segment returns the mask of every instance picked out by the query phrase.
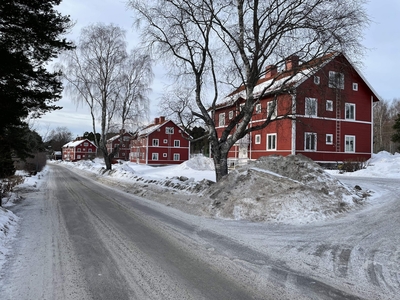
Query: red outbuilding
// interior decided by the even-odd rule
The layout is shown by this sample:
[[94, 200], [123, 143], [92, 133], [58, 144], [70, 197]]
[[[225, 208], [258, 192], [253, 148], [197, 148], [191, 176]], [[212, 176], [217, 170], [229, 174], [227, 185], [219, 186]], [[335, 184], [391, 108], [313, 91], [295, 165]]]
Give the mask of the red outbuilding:
[[107, 144], [106, 145], [108, 153], [111, 153], [117, 146], [119, 150], [115, 153], [114, 159], [129, 160], [130, 146], [130, 141], [132, 138], [132, 134], [122, 129], [119, 134], [116, 135], [107, 140]]
[[165, 120], [165, 117], [155, 118], [154, 123], [141, 130], [131, 141], [130, 161], [136, 163], [152, 165], [160, 165], [179, 164], [189, 159], [190, 155], [190, 141], [186, 138], [190, 137], [185, 131], [170, 120]]
[[95, 158], [97, 150], [97, 148], [95, 144], [87, 139], [80, 139], [73, 141], [66, 144], [62, 147], [62, 159], [68, 161], [77, 161], [82, 160], [91, 159]]
[[[250, 125], [259, 125], [265, 122], [269, 114], [273, 121], [264, 129], [252, 132], [247, 136], [236, 143], [229, 152], [229, 160], [234, 161], [240, 159], [257, 159], [262, 156], [277, 155], [302, 154], [318, 162], [325, 163], [334, 163], [346, 161], [362, 161], [370, 158], [373, 150], [373, 103], [380, 100], [378, 95], [360, 72], [343, 53], [333, 53], [303, 64], [296, 55], [288, 58], [284, 69], [280, 73], [277, 66], [268, 66], [265, 78], [260, 79], [254, 91], [255, 98], [259, 101], [254, 107], [254, 111]], [[220, 136], [227, 125], [239, 112], [245, 101], [245, 90], [241, 88], [219, 102], [213, 118], [218, 126], [217, 131]], [[288, 88], [282, 92], [281, 87], [284, 83]]]

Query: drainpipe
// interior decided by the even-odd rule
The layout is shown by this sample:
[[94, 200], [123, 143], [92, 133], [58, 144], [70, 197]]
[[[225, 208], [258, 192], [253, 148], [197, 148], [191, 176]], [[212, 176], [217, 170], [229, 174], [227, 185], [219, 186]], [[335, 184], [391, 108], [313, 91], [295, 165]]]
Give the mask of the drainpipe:
[[373, 143], [374, 141], [373, 142], [374, 137], [373, 135], [374, 121], [373, 104], [373, 95], [371, 95], [371, 156], [372, 158], [373, 150]]
[[294, 118], [292, 121], [292, 128], [291, 147], [291, 154], [294, 155], [296, 154], [296, 118], [295, 120], [296, 112], [296, 96], [294, 93], [292, 96], [292, 115]]
[[148, 163], [148, 150], [149, 136], [146, 137], [146, 143], [145, 154], [146, 160], [145, 158], [146, 162], [146, 166]]

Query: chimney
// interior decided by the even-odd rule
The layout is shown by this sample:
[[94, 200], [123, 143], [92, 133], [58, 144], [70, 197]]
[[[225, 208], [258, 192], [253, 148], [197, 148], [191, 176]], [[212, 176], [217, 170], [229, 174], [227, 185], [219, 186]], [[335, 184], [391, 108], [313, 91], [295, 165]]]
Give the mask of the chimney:
[[154, 121], [155, 126], [156, 125], [159, 124], [159, 118], [155, 118]]
[[161, 124], [162, 123], [165, 122], [165, 116], [160, 116], [159, 120]]
[[295, 55], [292, 55], [287, 58], [286, 58], [285, 62], [286, 70], [287, 71], [295, 69], [299, 66], [299, 56]]
[[268, 79], [273, 78], [277, 73], [277, 66], [275, 65], [269, 65], [266, 67], [266, 71], [265, 78]]

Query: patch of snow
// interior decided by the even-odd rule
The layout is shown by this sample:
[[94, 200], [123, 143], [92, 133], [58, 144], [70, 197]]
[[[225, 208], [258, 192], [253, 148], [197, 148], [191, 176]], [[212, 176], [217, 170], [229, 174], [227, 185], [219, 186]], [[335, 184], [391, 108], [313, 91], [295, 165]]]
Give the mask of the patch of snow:
[[317, 164], [311, 160], [301, 155], [291, 155], [286, 157], [278, 156], [263, 157], [248, 165], [234, 170], [220, 181], [209, 188], [206, 192], [213, 201], [208, 208], [209, 213], [217, 217], [255, 221], [265, 221], [292, 224], [298, 224], [307, 223], [332, 217], [356, 207], [363, 199], [353, 191], [346, 187], [339, 181], [327, 173]]
[[369, 177], [394, 178], [400, 178], [400, 153], [392, 154], [386, 151], [382, 151], [376, 154], [372, 154], [372, 157], [366, 163], [366, 168], [353, 172], [348, 172], [341, 174], [336, 170], [330, 170], [326, 172], [335, 175], [346, 176]]
[[8, 245], [11, 240], [15, 237], [17, 231], [19, 218], [15, 214], [6, 208], [16, 205], [22, 198], [19, 194], [22, 192], [26, 192], [33, 191], [37, 190], [45, 180], [45, 176], [48, 172], [48, 168], [46, 166], [43, 171], [33, 176], [29, 176], [27, 172], [21, 171], [17, 171], [16, 175], [24, 176], [25, 179], [23, 183], [14, 188], [14, 191], [6, 198], [8, 199], [3, 198], [3, 207], [0, 207], [0, 269], [5, 260], [5, 257], [9, 250]]

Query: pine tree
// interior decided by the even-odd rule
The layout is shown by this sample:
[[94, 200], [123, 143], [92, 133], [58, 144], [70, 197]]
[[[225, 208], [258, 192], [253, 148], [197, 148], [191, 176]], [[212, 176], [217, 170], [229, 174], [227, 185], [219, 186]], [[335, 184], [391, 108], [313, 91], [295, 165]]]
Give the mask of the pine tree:
[[72, 49], [73, 45], [60, 37], [72, 26], [69, 16], [63, 16], [55, 10], [54, 6], [59, 5], [62, 0], [1, 0], [0, 5], [0, 134], [1, 151], [0, 156], [0, 169], [10, 169], [10, 157], [15, 155], [22, 159], [28, 157], [31, 151], [25, 138], [28, 126], [25, 120], [29, 117], [37, 118], [47, 112], [62, 108], [53, 104], [61, 98], [62, 86], [59, 72], [52, 72], [46, 69], [46, 64], [56, 57], [62, 51]]

